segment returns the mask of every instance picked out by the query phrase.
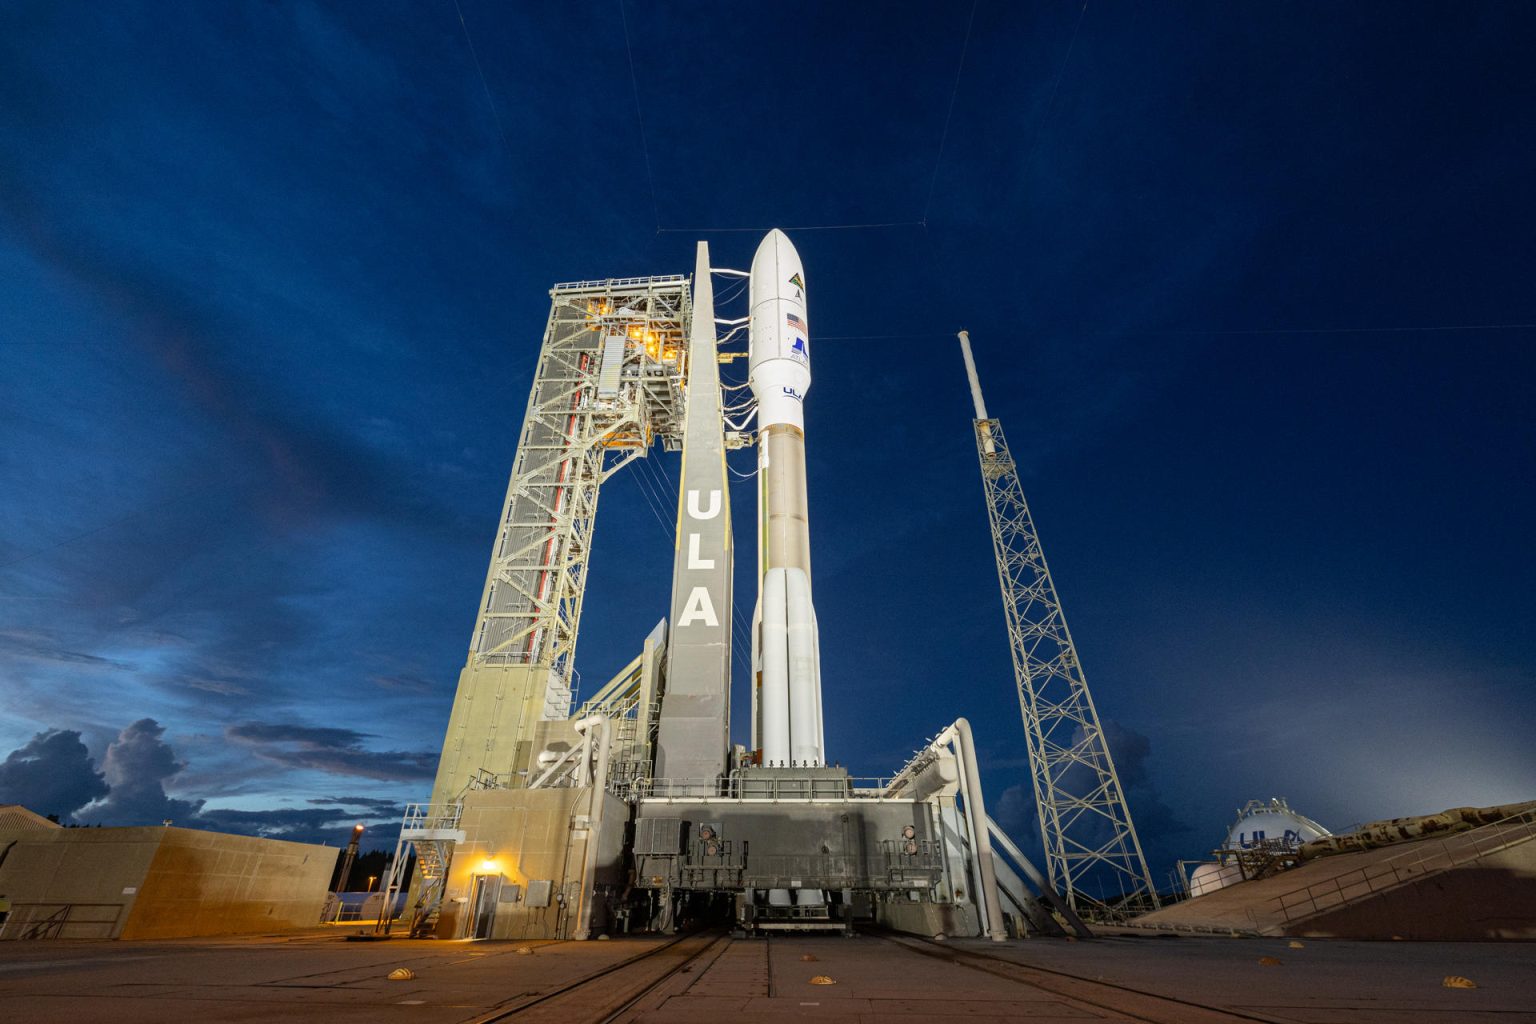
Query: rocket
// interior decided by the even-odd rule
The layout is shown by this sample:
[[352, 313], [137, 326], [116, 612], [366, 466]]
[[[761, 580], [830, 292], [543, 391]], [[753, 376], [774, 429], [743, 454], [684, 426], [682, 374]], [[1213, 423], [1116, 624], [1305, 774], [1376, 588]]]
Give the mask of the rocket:
[[769, 766], [815, 766], [825, 764], [818, 632], [811, 591], [803, 403], [811, 382], [804, 272], [798, 253], [783, 231], [773, 229], [759, 245], [750, 270], [749, 383], [758, 407], [758, 516], [759, 596], [753, 619], [754, 661], [754, 744], [758, 761]]

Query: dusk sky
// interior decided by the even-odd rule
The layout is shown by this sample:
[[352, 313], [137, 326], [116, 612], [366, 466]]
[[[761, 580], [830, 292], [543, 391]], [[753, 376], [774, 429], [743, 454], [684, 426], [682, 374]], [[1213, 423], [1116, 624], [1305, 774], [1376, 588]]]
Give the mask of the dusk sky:
[[[339, 843], [360, 819], [382, 847], [401, 803], [426, 798], [479, 596], [554, 282], [692, 271], [695, 241], [708, 239], [717, 266], [745, 268], [764, 229], [786, 228], [805, 262], [815, 382], [806, 402], [811, 524], [830, 756], [863, 777], [887, 774], [957, 715], [975, 724], [992, 809], [1022, 840], [1034, 833], [1026, 759], [955, 331], [970, 330], [990, 410], [1005, 427], [1155, 874], [1212, 849], [1246, 799], [1279, 796], [1333, 829], [1376, 818], [1536, 798], [1536, 401], [1536, 7], [1526, 3], [1069, 3], [345, 2], [33, 2], [0, 5], [0, 800], [85, 823], [190, 825]], [[589, 694], [633, 656], [668, 599], [677, 455], [660, 453], [604, 486], [577, 664]], [[744, 531], [736, 594], [746, 618], [756, 591]], [[745, 651], [737, 651], [736, 734], [746, 741]], [[750, 529], [752, 483], [733, 493], [740, 530]]]

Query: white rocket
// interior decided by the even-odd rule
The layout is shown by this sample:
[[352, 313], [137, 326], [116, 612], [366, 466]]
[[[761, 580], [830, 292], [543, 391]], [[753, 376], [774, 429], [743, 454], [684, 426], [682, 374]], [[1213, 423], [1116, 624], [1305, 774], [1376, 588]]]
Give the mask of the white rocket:
[[811, 382], [803, 266], [797, 252], [783, 232], [775, 229], [763, 239], [754, 257], [750, 271], [749, 382], [758, 404], [759, 569], [761, 586], [754, 618], [754, 745], [764, 766], [801, 766], [825, 764], [818, 632], [811, 594], [803, 403]]

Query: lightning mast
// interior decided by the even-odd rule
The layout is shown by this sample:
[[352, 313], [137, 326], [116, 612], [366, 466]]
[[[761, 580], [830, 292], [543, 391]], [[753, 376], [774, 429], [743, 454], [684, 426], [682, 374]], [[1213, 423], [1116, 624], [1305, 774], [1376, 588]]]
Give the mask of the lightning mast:
[[958, 334], [975, 409], [974, 429], [997, 566], [1050, 884], [1077, 910], [1080, 898], [1099, 899], [1081, 888], [1090, 872], [1101, 882], [1115, 882], [1128, 898], [1158, 899], [1108, 746], [999, 420], [988, 418], [966, 331]]

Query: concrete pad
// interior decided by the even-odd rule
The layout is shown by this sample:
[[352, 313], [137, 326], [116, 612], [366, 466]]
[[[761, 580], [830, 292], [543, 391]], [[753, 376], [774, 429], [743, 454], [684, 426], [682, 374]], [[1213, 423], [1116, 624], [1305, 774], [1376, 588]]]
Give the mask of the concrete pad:
[[[514, 1019], [573, 1023], [634, 999], [622, 1020], [656, 1022], [850, 1021], [889, 1024], [1158, 1021], [1167, 1024], [1263, 1019], [1294, 1024], [1452, 1024], [1536, 1024], [1536, 994], [1529, 985], [1530, 945], [1309, 942], [1293, 951], [1284, 940], [1118, 939], [1072, 943], [1044, 940], [999, 944], [961, 940], [926, 946], [945, 960], [879, 937], [724, 941], [703, 937], [672, 944], [660, 937], [538, 944], [530, 956], [515, 953], [522, 943], [401, 941], [353, 944], [333, 938], [300, 942], [261, 940], [150, 943], [66, 942], [8, 945], [0, 962], [6, 1017], [86, 1024], [159, 1024], [180, 1020], [468, 1024], [577, 984]], [[1446, 974], [1470, 976], [1480, 989], [1443, 989]], [[417, 972], [411, 981], [388, 982], [387, 973], [400, 965]], [[838, 979], [833, 987], [807, 984], [815, 973]], [[1260, 956], [1276, 956], [1279, 966], [1259, 965]], [[610, 967], [604, 980], [576, 984]]]

